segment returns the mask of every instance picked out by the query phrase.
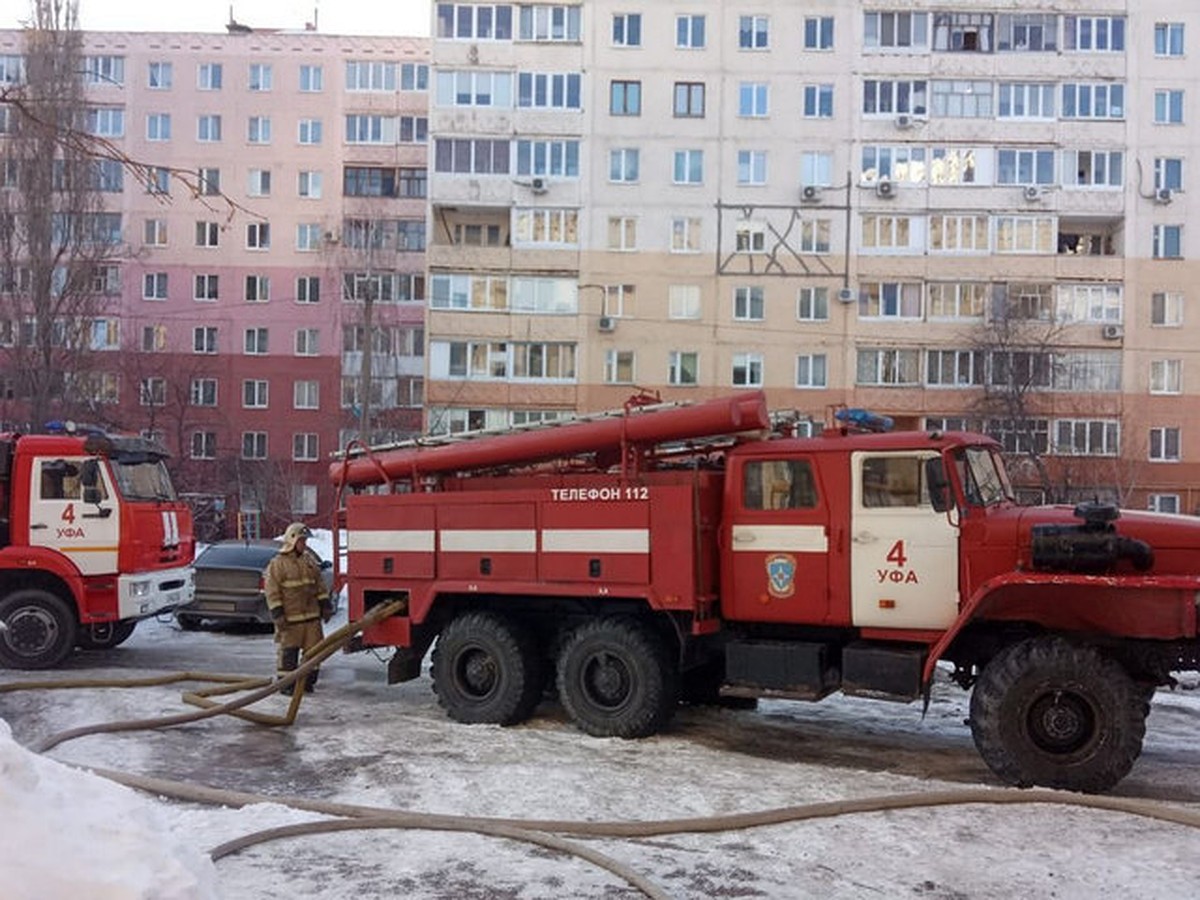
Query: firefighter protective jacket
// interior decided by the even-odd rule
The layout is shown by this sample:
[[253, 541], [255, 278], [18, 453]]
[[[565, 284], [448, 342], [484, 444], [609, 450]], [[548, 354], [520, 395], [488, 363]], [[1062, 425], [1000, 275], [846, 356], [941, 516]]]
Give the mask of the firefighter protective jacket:
[[285, 622], [289, 624], [314, 620], [321, 616], [321, 605], [329, 601], [319, 567], [308, 553], [294, 551], [278, 553], [267, 566], [265, 591], [268, 608], [273, 611], [282, 607]]

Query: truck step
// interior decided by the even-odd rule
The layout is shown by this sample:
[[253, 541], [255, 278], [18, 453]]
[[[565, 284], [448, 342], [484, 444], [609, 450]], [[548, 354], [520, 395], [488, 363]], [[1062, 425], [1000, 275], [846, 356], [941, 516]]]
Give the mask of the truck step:
[[720, 692], [727, 696], [770, 697], [817, 700], [837, 689], [840, 682], [839, 665], [839, 648], [835, 643], [756, 640], [735, 640], [726, 645], [726, 683]]
[[921, 681], [927, 650], [924, 645], [879, 643], [857, 641], [842, 647], [842, 692], [848, 695], [907, 702], [918, 699], [921, 695]]

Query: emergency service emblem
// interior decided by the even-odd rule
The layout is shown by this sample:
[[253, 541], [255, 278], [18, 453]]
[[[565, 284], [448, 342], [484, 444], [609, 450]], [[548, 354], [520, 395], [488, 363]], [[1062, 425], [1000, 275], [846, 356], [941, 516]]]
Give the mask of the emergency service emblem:
[[794, 582], [796, 571], [796, 558], [789, 554], [773, 554], [767, 558], [765, 563], [768, 579], [768, 592], [772, 597], [785, 598], [792, 596], [794, 592]]

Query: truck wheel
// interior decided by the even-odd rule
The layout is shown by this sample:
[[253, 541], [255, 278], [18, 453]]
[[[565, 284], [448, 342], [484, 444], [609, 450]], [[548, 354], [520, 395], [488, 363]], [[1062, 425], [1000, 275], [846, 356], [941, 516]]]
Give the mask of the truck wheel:
[[440, 633], [432, 655], [433, 687], [439, 703], [453, 719], [460, 722], [510, 725], [526, 720], [542, 697], [543, 682], [541, 657], [530, 634], [516, 622], [490, 613], [471, 612], [454, 619]]
[[984, 668], [971, 697], [970, 720], [974, 742], [987, 765], [1004, 781], [1020, 787], [1035, 785], [1093, 793], [1109, 790], [1128, 773], [1141, 750], [1145, 729], [1142, 700], [1134, 682], [1119, 664], [1102, 656], [1095, 649], [1056, 637], [1037, 637], [1006, 647]]
[[63, 599], [45, 590], [29, 588], [18, 590], [0, 599], [0, 664], [10, 668], [23, 669], [42, 669], [54, 667], [66, 658], [76, 644], [76, 619], [73, 611]]
[[600, 620], [587, 623], [576, 630], [565, 643], [558, 659], [557, 683], [561, 701], [574, 722], [585, 732], [595, 736], [633, 738], [657, 733], [668, 722], [678, 701], [678, 679], [661, 640], [653, 631], [634, 622], [622, 620]]
[[88, 650], [100, 650], [113, 648], [119, 645], [129, 638], [133, 633], [137, 624], [135, 620], [124, 620], [120, 621], [83, 626], [78, 627], [77, 638], [78, 647]]

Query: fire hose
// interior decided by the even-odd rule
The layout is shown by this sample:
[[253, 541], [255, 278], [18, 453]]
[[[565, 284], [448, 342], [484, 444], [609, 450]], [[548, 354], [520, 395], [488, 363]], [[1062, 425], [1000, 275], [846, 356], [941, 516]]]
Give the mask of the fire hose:
[[[972, 788], [819, 802], [735, 814], [650, 821], [589, 821], [516, 819], [438, 814], [234, 791], [86, 766], [89, 771], [132, 788], [181, 801], [237, 807], [268, 802], [335, 818], [276, 827], [248, 834], [210, 849], [209, 856], [215, 861], [255, 845], [279, 839], [330, 832], [369, 829], [404, 829], [467, 832], [535, 844], [591, 862], [621, 879], [653, 900], [666, 900], [668, 894], [639, 873], [610, 856], [559, 836], [632, 839], [684, 833], [717, 833], [854, 814], [971, 804], [1044, 804], [1104, 810], [1200, 829], [1200, 812], [1149, 800], [1078, 794], [1063, 791]], [[88, 735], [167, 727], [228, 714], [264, 725], [287, 726], [294, 723], [303, 697], [306, 675], [350, 640], [355, 633], [397, 611], [398, 603], [373, 608], [362, 619], [338, 629], [313, 648], [298, 669], [277, 680], [234, 675], [188, 672], [139, 679], [77, 679], [0, 684], [0, 694], [24, 690], [151, 686], [186, 681], [215, 681], [219, 686], [185, 693], [184, 701], [204, 708], [196, 712], [156, 718], [102, 723], [67, 730], [44, 739], [31, 749], [42, 753], [66, 741]], [[273, 716], [249, 711], [244, 708], [290, 685], [296, 686], [285, 716]], [[218, 705], [210, 697], [245, 690], [250, 692], [238, 699]]]

